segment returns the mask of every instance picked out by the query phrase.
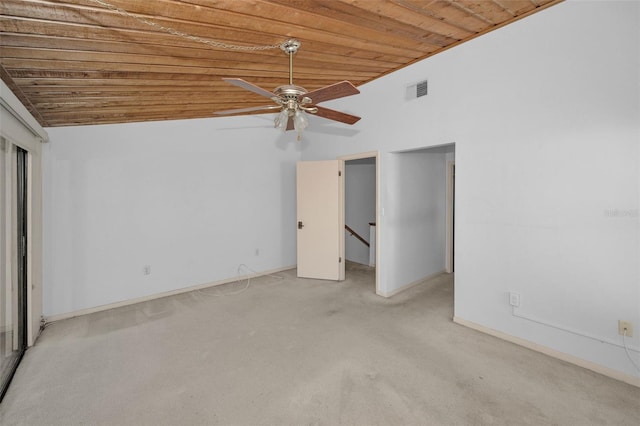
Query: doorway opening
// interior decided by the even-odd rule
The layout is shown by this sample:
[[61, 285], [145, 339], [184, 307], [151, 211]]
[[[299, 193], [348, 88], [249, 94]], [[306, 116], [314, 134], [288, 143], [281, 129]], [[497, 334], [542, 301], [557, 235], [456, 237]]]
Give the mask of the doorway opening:
[[27, 346], [27, 304], [28, 238], [28, 152], [18, 147], [9, 152], [9, 145], [5, 139], [0, 139], [0, 174], [4, 177], [11, 176], [6, 185], [0, 186], [0, 261], [2, 273], [0, 277], [0, 402], [4, 396]]
[[367, 268], [375, 268], [375, 290], [378, 294], [378, 246], [379, 224], [377, 215], [378, 209], [378, 152], [368, 152], [338, 158], [344, 162], [344, 200], [342, 204], [344, 221], [344, 257], [346, 261]]
[[450, 173], [455, 160], [455, 144], [444, 145], [394, 152], [390, 157], [390, 167], [393, 171], [387, 183], [387, 189], [393, 196], [385, 206], [389, 211], [388, 216], [393, 215], [394, 233], [390, 243], [393, 247], [394, 264], [397, 271], [396, 286], [387, 292], [392, 295], [424, 282], [441, 274], [453, 271], [454, 196], [453, 191], [454, 182]]

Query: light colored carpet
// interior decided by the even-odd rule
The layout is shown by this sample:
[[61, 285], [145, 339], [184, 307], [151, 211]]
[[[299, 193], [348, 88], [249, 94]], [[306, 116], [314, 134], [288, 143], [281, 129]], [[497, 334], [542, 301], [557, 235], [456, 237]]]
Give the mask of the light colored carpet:
[[27, 353], [0, 408], [1, 425], [325, 425], [550, 425], [640, 425], [640, 389], [452, 323], [454, 279], [446, 274], [387, 300], [374, 295], [373, 269], [350, 264], [346, 282], [339, 283], [295, 278], [295, 271], [281, 272], [282, 279], [264, 277], [253, 280], [245, 292], [243, 282], [166, 298], [51, 324]]

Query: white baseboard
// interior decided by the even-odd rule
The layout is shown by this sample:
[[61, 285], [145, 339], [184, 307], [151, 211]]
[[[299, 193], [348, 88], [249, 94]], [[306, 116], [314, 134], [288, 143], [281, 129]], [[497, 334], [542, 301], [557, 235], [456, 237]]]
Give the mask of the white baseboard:
[[612, 378], [640, 388], [640, 377], [632, 376], [577, 357], [512, 335], [454, 316], [453, 321], [458, 324], [493, 336], [544, 354]]
[[387, 293], [381, 292], [377, 292], [377, 294], [383, 297], [389, 298], [399, 293], [407, 290], [445, 273], [445, 270], [443, 270], [438, 272], [431, 274], [412, 282]]
[[[239, 277], [235, 277], [226, 279], [188, 287], [173, 290], [132, 299], [79, 310], [66, 313], [53, 315], [45, 317], [45, 322], [49, 323], [75, 317], [112, 309], [171, 296], [221, 285], [237, 281]], [[287, 270], [296, 268], [296, 265], [293, 265], [243, 276], [243, 278], [252, 278], [269, 275]]]

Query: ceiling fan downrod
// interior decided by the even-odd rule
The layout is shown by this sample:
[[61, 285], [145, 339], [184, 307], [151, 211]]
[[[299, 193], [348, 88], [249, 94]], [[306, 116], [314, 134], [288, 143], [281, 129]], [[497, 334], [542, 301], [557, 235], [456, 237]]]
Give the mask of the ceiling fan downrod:
[[301, 44], [298, 40], [293, 39], [289, 39], [282, 44], [281, 48], [289, 57], [289, 85], [293, 85], [293, 56], [299, 48]]

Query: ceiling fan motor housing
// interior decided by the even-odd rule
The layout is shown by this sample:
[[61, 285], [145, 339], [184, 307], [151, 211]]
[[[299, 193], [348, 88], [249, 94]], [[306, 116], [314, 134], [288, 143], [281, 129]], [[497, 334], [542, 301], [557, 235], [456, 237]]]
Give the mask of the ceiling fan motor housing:
[[303, 106], [312, 103], [311, 99], [307, 97], [303, 97], [300, 100], [300, 96], [308, 92], [302, 87], [294, 85], [283, 85], [274, 90], [275, 97], [272, 99], [277, 103], [281, 105], [289, 111], [290, 115], [296, 110], [302, 110], [311, 113], [317, 113], [317, 108], [312, 107], [310, 108]]
[[308, 92], [302, 87], [294, 85], [284, 85], [278, 87], [274, 90], [274, 94], [278, 96], [281, 100], [285, 101], [290, 100], [298, 100], [298, 96]]

